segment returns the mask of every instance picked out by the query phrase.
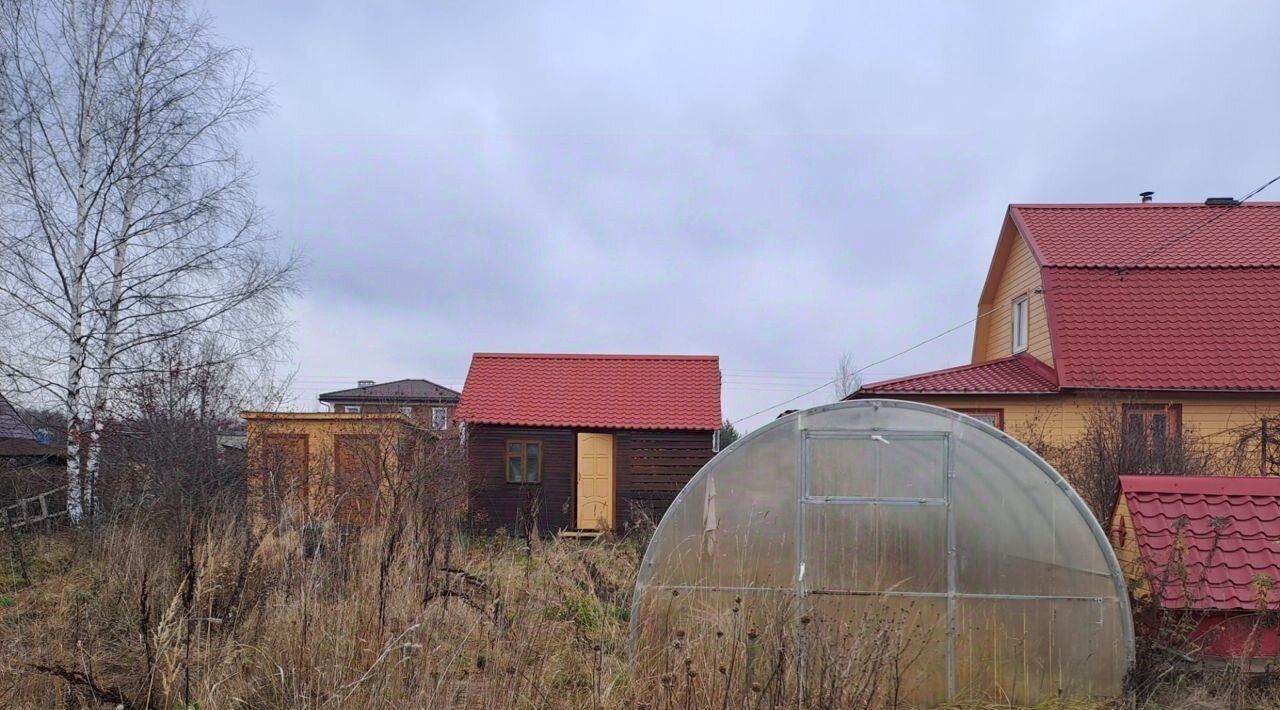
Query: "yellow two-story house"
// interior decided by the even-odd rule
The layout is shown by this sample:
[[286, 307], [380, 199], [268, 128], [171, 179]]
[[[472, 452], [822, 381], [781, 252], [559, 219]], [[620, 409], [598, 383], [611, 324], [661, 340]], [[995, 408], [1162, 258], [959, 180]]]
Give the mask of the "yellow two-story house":
[[1236, 473], [1277, 473], [1280, 451], [1272, 417], [1280, 415], [1280, 203], [1239, 203], [1228, 198], [1213, 198], [1202, 204], [1154, 203], [1062, 205], [1017, 204], [1009, 206], [978, 303], [971, 364], [865, 385], [850, 398], [885, 397], [930, 403], [972, 415], [1014, 435], [1062, 451], [1096, 444], [1106, 435], [1103, 411], [1115, 412], [1112, 428], [1131, 444], [1160, 456], [1188, 441], [1233, 461]]

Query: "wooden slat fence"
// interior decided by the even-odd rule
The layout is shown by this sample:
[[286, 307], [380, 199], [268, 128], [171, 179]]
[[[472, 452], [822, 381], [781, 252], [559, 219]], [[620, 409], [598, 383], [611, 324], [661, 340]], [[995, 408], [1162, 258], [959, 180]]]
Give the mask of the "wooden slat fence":
[[20, 499], [15, 504], [5, 507], [0, 513], [0, 529], [9, 529], [16, 530], [43, 523], [47, 532], [51, 530], [54, 522], [58, 519], [67, 515], [65, 503], [65, 494], [68, 486], [62, 486], [37, 495]]
[[627, 431], [619, 434], [620, 485], [632, 506], [636, 506], [655, 521], [660, 518], [675, 496], [695, 473], [712, 457], [710, 432]]

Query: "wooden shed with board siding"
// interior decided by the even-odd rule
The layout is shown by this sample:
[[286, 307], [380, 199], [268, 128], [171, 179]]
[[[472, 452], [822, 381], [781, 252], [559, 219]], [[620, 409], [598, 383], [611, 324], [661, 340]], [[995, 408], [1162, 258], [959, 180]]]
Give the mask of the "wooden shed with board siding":
[[657, 521], [688, 480], [713, 456], [721, 418], [719, 361], [716, 356], [538, 354], [474, 354], [456, 417], [465, 427], [472, 519], [481, 529], [589, 535], [624, 526], [641, 516]]
[[405, 455], [433, 438], [433, 433], [411, 418], [402, 414], [241, 412], [247, 424], [248, 500], [250, 509], [267, 522], [284, 515], [299, 520], [331, 519], [347, 526], [367, 523], [386, 507], [402, 482]]

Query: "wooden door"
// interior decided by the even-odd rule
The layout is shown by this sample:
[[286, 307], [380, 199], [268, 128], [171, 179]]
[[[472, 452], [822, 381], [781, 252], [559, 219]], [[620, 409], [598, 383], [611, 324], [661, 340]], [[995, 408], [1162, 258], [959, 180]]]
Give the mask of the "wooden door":
[[271, 433], [265, 435], [260, 459], [256, 463], [256, 491], [262, 514], [272, 519], [281, 512], [287, 499], [304, 512], [310, 511], [308, 434]]
[[377, 435], [360, 434], [335, 434], [333, 493], [336, 499], [335, 519], [343, 524], [358, 525], [368, 523], [376, 511], [384, 469]]
[[612, 434], [590, 433], [578, 433], [577, 438], [578, 477], [577, 490], [577, 527], [581, 530], [595, 530], [612, 529], [614, 522], [614, 440]]

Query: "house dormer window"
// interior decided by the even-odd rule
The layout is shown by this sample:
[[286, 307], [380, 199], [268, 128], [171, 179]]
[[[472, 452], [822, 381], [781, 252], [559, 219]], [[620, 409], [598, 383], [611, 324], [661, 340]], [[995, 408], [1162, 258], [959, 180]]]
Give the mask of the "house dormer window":
[[1012, 306], [1012, 352], [1016, 354], [1025, 351], [1028, 346], [1028, 297], [1024, 295], [1014, 299]]

